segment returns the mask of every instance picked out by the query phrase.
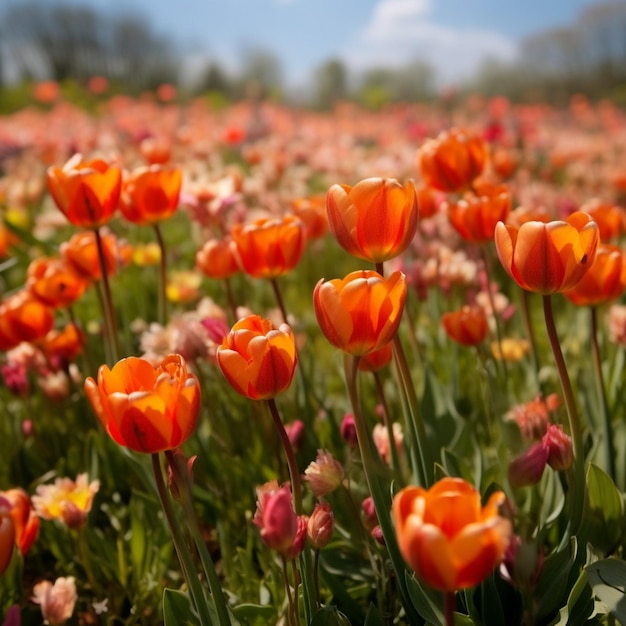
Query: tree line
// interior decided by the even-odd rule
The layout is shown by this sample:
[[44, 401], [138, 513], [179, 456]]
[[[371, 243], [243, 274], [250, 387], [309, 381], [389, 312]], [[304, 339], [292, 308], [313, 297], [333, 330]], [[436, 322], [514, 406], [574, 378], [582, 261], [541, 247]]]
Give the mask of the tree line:
[[[130, 13], [114, 16], [80, 5], [29, 0], [12, 4], [0, 13], [0, 87], [12, 77], [24, 80], [86, 81], [96, 74], [122, 86], [126, 92], [138, 93], [165, 83], [179, 84], [185, 58], [179, 44], [169, 36], [157, 33], [145, 16]], [[612, 1], [591, 6], [583, 11], [573, 24], [537, 33], [521, 42], [519, 58], [512, 63], [490, 58], [470, 80], [459, 86], [460, 90], [478, 90], [487, 95], [505, 95], [516, 101], [541, 100], [545, 102], [565, 101], [575, 93], [582, 92], [593, 98], [611, 97], [626, 105], [626, 2]], [[332, 58], [321, 64], [312, 74], [304, 97], [309, 105], [327, 109], [338, 100], [350, 99], [373, 108], [392, 102], [425, 100], [435, 97], [438, 89], [436, 72], [425, 62], [417, 58], [400, 68], [374, 67], [355, 76], [340, 58]], [[252, 82], [262, 96], [285, 99], [291, 95], [285, 85], [281, 62], [270, 50], [249, 49], [237, 73], [229, 72], [216, 60], [208, 60], [193, 82], [184, 86], [190, 95], [210, 92], [230, 101], [245, 97]]]

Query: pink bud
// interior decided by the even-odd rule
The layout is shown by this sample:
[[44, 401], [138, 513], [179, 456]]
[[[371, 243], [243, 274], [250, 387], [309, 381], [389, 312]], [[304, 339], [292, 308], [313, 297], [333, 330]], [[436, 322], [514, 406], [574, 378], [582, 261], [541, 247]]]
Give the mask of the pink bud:
[[308, 521], [307, 534], [310, 542], [314, 549], [320, 549], [326, 546], [332, 537], [334, 526], [334, 517], [329, 503], [318, 503], [315, 508]]
[[371, 535], [374, 540], [381, 545], [384, 546], [386, 545], [382, 531], [381, 527], [378, 525], [371, 530]]
[[289, 549], [284, 554], [285, 558], [289, 560], [295, 559], [300, 555], [304, 548], [307, 538], [308, 516], [304, 515], [300, 515], [297, 519], [297, 529], [295, 537]]
[[294, 422], [285, 425], [285, 430], [294, 451], [294, 452], [298, 452], [301, 448], [304, 435], [305, 427], [303, 420], [295, 420]]
[[568, 470], [572, 467], [574, 460], [573, 446], [571, 437], [564, 433], [561, 425], [549, 425], [545, 435], [542, 439], [542, 443], [547, 446], [549, 453], [547, 461], [548, 465], [555, 470], [560, 471]]
[[509, 466], [508, 471], [509, 482], [514, 489], [535, 484], [540, 480], [546, 465], [549, 453], [549, 448], [542, 442], [537, 442], [529, 447], [526, 452], [512, 461]]
[[344, 475], [344, 470], [342, 465], [333, 457], [331, 453], [325, 450], [318, 450], [316, 460], [310, 464], [305, 470], [305, 479], [316, 497], [320, 497], [332, 492], [341, 485]]
[[340, 432], [342, 437], [348, 444], [352, 450], [358, 446], [358, 441], [355, 424], [354, 415], [351, 413], [346, 413], [342, 421], [340, 428]]
[[267, 546], [284, 554], [290, 550], [298, 531], [298, 519], [293, 509], [291, 492], [287, 487], [278, 487], [276, 481], [272, 481], [257, 489], [258, 500], [257, 509], [253, 521], [261, 530], [261, 537]]
[[374, 527], [378, 525], [378, 520], [373, 500], [371, 495], [363, 500], [361, 507], [364, 520], [364, 524], [367, 529], [371, 531]]

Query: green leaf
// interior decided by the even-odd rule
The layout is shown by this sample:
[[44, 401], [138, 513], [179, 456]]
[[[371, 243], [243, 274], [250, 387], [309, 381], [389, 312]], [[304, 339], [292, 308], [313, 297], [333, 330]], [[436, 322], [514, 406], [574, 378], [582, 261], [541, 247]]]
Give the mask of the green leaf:
[[371, 604], [369, 606], [364, 624], [364, 626], [384, 626], [384, 622], [379, 610], [375, 605]]
[[593, 563], [586, 568], [588, 578], [593, 594], [602, 602], [606, 605], [614, 617], [622, 624], [626, 624], [626, 561], [610, 558]]
[[349, 621], [335, 606], [325, 606], [316, 612], [311, 621], [309, 626], [351, 626]]
[[567, 589], [569, 573], [577, 554], [577, 544], [575, 536], [564, 549], [554, 553], [546, 558], [537, 586], [536, 594], [537, 604], [536, 616], [538, 621], [549, 616], [557, 611], [563, 604], [564, 595]]
[[233, 609], [233, 613], [238, 620], [246, 624], [255, 625], [262, 625], [270, 623], [276, 618], [276, 612], [273, 606], [269, 605], [260, 605], [249, 603], [245, 603], [239, 605]]
[[594, 609], [594, 601], [592, 591], [588, 579], [587, 573], [583, 570], [573, 587], [568, 598], [567, 605], [560, 610], [559, 617], [559, 621], [553, 624], [553, 626], [585, 626]]
[[619, 542], [622, 536], [624, 527], [624, 507], [622, 497], [609, 475], [597, 466], [590, 464], [587, 473], [587, 496], [584, 517], [584, 535], [593, 546], [605, 554], [610, 553]]
[[428, 622], [439, 625], [444, 623], [444, 616], [440, 608], [442, 604], [441, 596], [436, 599], [435, 593], [423, 587], [415, 577], [407, 572], [406, 579], [407, 587], [412, 601], [418, 613]]
[[191, 601], [188, 595], [181, 591], [165, 588], [163, 595], [163, 613], [165, 626], [201, 626], [199, 621], [192, 607]]

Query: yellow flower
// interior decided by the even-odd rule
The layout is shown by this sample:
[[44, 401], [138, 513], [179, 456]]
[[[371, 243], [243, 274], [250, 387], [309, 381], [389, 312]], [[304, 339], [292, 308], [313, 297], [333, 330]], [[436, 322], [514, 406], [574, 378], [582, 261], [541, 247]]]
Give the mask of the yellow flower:
[[497, 341], [491, 343], [491, 350], [493, 355], [496, 360], [501, 360], [503, 359], [508, 362], [516, 362], [520, 360], [529, 352], [530, 348], [528, 340], [519, 338], [503, 338], [501, 342], [501, 350]]
[[87, 474], [83, 473], [77, 476], [75, 481], [69, 478], [57, 478], [53, 485], [39, 485], [36, 490], [36, 494], [32, 496], [32, 503], [36, 512], [41, 518], [51, 520], [60, 520], [70, 528], [78, 528], [84, 525], [88, 514], [91, 509], [94, 496], [98, 492], [100, 484], [98, 480], [88, 482]]

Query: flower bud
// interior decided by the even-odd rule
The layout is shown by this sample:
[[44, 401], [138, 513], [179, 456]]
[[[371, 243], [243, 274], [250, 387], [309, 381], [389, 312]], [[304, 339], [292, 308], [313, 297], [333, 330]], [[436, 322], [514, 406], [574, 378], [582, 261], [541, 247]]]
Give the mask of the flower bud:
[[343, 439], [347, 442], [351, 449], [355, 449], [358, 445], [358, 440], [356, 430], [354, 414], [350, 413], [346, 413], [343, 418], [340, 428], [340, 432]]
[[344, 470], [341, 464], [334, 458], [330, 452], [323, 450], [318, 450], [318, 454], [315, 461], [310, 464], [305, 470], [305, 479], [316, 497], [320, 497], [332, 492], [341, 484], [344, 476]]
[[384, 546], [386, 545], [382, 531], [382, 530], [379, 524], [372, 529], [370, 534], [375, 541], [381, 545]]
[[314, 549], [320, 549], [326, 546], [332, 537], [334, 526], [334, 517], [329, 503], [318, 503], [315, 508], [308, 521], [307, 530], [307, 535], [311, 544]]
[[508, 475], [511, 486], [515, 489], [536, 484], [540, 480], [546, 465], [549, 454], [549, 448], [542, 442], [537, 442], [529, 447], [526, 452], [512, 461], [509, 466]]
[[549, 425], [545, 435], [542, 439], [542, 443], [548, 448], [549, 452], [547, 462], [550, 467], [558, 471], [565, 471], [572, 467], [574, 460], [573, 446], [571, 437], [563, 432], [562, 425]]
[[305, 547], [307, 536], [308, 516], [304, 515], [297, 516], [297, 530], [291, 546], [284, 554], [284, 555], [287, 560], [291, 560], [297, 558], [301, 553]]
[[277, 481], [272, 481], [257, 489], [257, 509], [253, 521], [261, 530], [261, 537], [267, 546], [282, 553], [287, 553], [292, 547], [298, 531], [298, 519], [293, 509], [291, 492], [287, 487], [278, 487]]
[[371, 496], [369, 496], [362, 501], [361, 508], [362, 510], [363, 522], [366, 528], [371, 531], [374, 527], [378, 525], [378, 520], [373, 500]]

